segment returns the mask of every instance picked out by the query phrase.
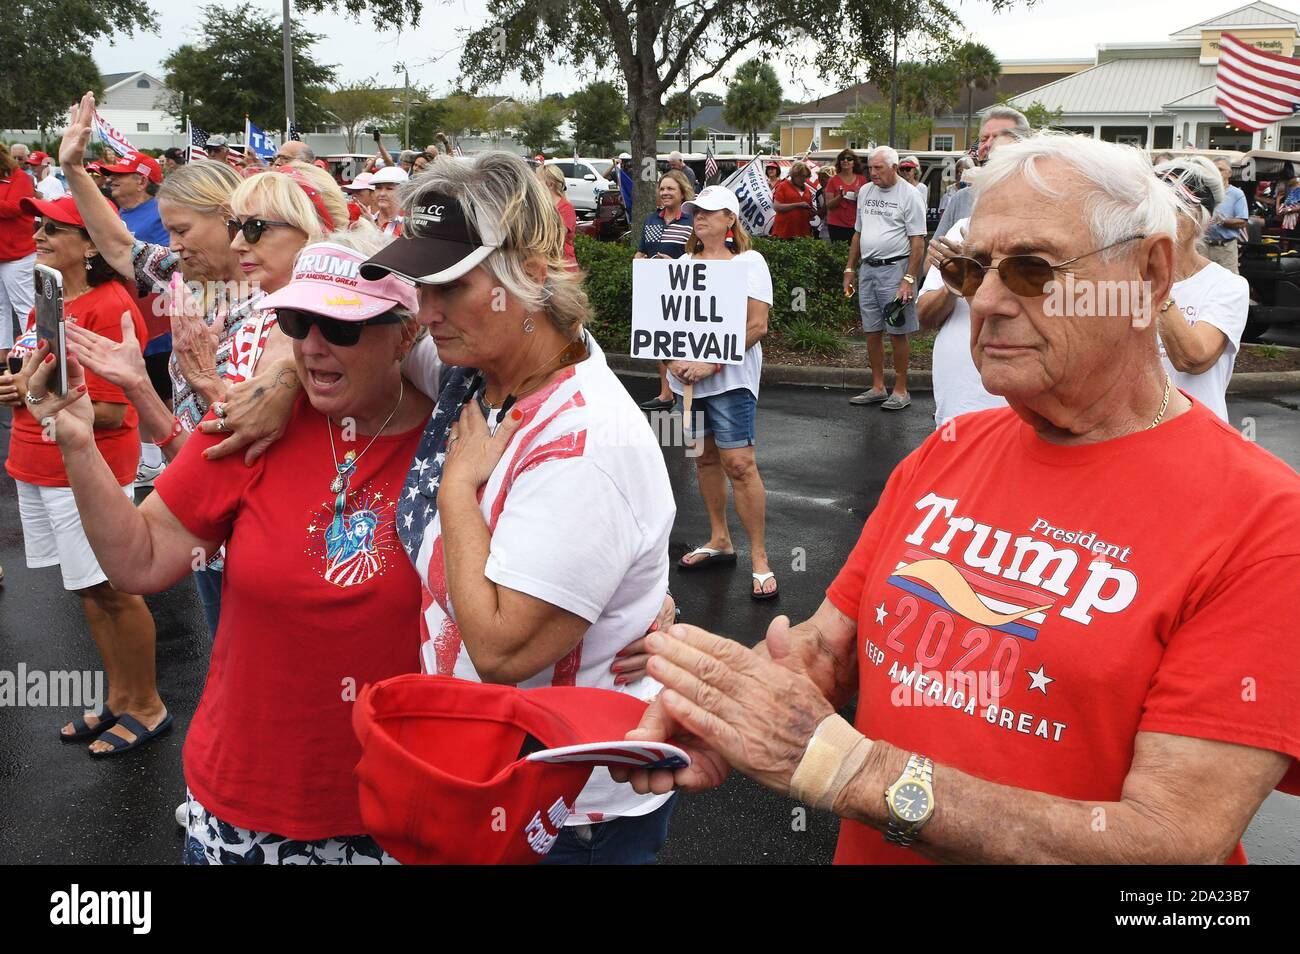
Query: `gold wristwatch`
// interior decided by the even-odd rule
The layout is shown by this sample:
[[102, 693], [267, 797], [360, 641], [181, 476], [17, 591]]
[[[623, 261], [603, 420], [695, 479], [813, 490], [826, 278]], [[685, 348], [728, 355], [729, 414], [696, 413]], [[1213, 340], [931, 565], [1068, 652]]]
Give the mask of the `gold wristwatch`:
[[902, 278], [902, 280], [910, 284], [915, 284], [916, 278], [912, 275], [908, 273], [905, 273]]
[[886, 841], [905, 847], [910, 846], [916, 839], [921, 829], [933, 816], [935, 803], [932, 783], [933, 773], [933, 762], [929, 758], [913, 753], [909, 757], [906, 767], [900, 777], [884, 792], [889, 820], [884, 836]]

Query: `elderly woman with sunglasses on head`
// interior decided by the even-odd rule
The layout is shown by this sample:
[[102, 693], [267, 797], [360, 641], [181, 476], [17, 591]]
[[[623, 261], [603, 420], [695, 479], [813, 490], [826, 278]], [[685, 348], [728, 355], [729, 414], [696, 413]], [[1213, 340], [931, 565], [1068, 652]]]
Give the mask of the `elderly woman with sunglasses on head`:
[[[57, 417], [56, 437], [92, 545], [116, 586], [135, 592], [160, 592], [188, 572], [193, 554], [228, 545], [222, 614], [207, 682], [185, 742], [184, 761], [188, 788], [186, 861], [193, 863], [370, 863], [386, 859], [362, 829], [352, 769], [361, 753], [350, 728], [351, 693], [362, 685], [416, 669], [419, 645], [419, 583], [397, 537], [396, 504], [433, 403], [404, 379], [400, 365], [416, 338], [416, 294], [396, 277], [370, 282], [357, 277], [360, 264], [380, 246], [376, 236], [339, 232], [302, 250], [291, 280], [258, 303], [261, 310], [276, 309], [302, 383], [282, 437], [249, 468], [239, 459], [203, 460], [217, 437], [196, 432], [138, 509], [123, 498], [90, 436], [90, 405], [76, 396], [82, 373], [73, 358], [69, 398], [45, 397]], [[34, 376], [31, 389], [42, 394], [46, 375]]]
[[[599, 686], [646, 698], [658, 688], [648, 681], [630, 682], [620, 658], [661, 610], [667, 586], [667, 544], [675, 509], [661, 449], [584, 324], [591, 315], [580, 277], [566, 266], [561, 222], [543, 185], [521, 159], [504, 153], [484, 153], [472, 160], [443, 157], [404, 191], [405, 233], [362, 267], [363, 276], [399, 275], [420, 285], [420, 322], [429, 329], [445, 371], [440, 378], [436, 411], [428, 423], [398, 507], [398, 534], [424, 586], [421, 656], [425, 672], [522, 686]], [[597, 768], [547, 863], [649, 862], [664, 843], [670, 807], [662, 797], [641, 798]]]
[[[19, 374], [0, 374], [0, 401], [15, 408], [6, 469], [16, 483], [28, 567], [60, 566], [65, 589], [77, 593], [107, 674], [108, 695], [100, 708], [64, 726], [59, 737], [66, 742], [88, 741], [91, 756], [110, 756], [137, 747], [171, 728], [172, 720], [157, 691], [154, 666], [155, 626], [148, 608], [135, 590], [112, 586], [89, 544], [64, 464], [50, 438], [56, 406], [45, 395], [45, 388], [30, 385], [39, 364], [49, 370], [55, 363], [47, 344], [37, 340], [34, 311], [12, 353], [26, 358]], [[133, 298], [108, 265], [89, 236], [72, 197], [66, 195], [53, 202], [23, 198], [23, 212], [42, 218], [36, 237], [36, 264], [51, 267], [61, 275], [66, 327], [88, 327], [110, 337], [118, 336], [120, 324], [129, 324], [142, 339], [145, 325]], [[85, 436], [102, 464], [105, 491], [124, 507], [133, 508], [134, 477], [139, 455], [136, 413], [120, 387], [93, 375], [77, 382], [84, 396]], [[104, 197], [95, 200], [111, 208]]]
[[1205, 256], [1205, 230], [1215, 209], [1224, 199], [1223, 177], [1207, 159], [1193, 156], [1175, 159], [1155, 167], [1155, 172], [1179, 197], [1179, 225], [1176, 245], [1174, 283], [1167, 300], [1156, 306], [1157, 338], [1162, 362], [1177, 387], [1212, 410], [1221, 420], [1228, 421], [1226, 394], [1250, 306], [1249, 282]]

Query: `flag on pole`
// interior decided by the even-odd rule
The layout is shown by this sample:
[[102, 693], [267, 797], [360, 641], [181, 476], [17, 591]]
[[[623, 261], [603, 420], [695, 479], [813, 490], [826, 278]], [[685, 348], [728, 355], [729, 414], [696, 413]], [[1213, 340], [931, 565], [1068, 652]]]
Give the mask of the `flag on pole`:
[[286, 141], [301, 141], [301, 137], [295, 127], [292, 121], [286, 117]]
[[187, 136], [189, 143], [187, 161], [194, 161], [207, 158], [206, 145], [210, 135], [200, 128], [192, 126], [187, 119]]
[[1247, 131], [1257, 131], [1274, 122], [1294, 115], [1300, 107], [1300, 60], [1263, 51], [1244, 43], [1228, 32], [1220, 36], [1220, 53], [1216, 74], [1215, 102], [1232, 125]]
[[245, 141], [246, 147], [250, 149], [264, 162], [273, 161], [278, 147], [273, 137], [251, 122], [246, 115]]
[[96, 111], [94, 117], [94, 127], [97, 137], [121, 156], [137, 151], [122, 134], [113, 127]]
[[706, 156], [704, 165], [705, 179], [706, 185], [716, 184], [719, 174], [719, 168], [710, 144], [706, 151]]

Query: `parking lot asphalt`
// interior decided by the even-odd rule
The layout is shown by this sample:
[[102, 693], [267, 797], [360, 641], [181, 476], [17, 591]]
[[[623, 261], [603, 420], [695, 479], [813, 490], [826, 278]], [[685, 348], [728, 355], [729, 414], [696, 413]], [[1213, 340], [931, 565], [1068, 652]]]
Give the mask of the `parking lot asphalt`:
[[[846, 391], [771, 386], [763, 391], [758, 414], [758, 461], [768, 494], [768, 549], [783, 595], [772, 604], [749, 599], [748, 552], [733, 511], [732, 524], [740, 559], [737, 567], [689, 575], [672, 572], [671, 585], [688, 621], [753, 645], [773, 617], [784, 612], [797, 621], [811, 614], [851, 548], [893, 467], [931, 431], [933, 404], [927, 395], [916, 395], [911, 409], [894, 414], [848, 405]], [[176, 732], [121, 759], [91, 760], [81, 745], [63, 745], [54, 737], [73, 710], [0, 705], [0, 863], [179, 864], [181, 840], [171, 814], [184, 795], [180, 749], [204, 681], [209, 645], [200, 608], [190, 580], [147, 600], [158, 624], [158, 686], [178, 723]], [[799, 813], [795, 803], [735, 774], [721, 789], [679, 798], [661, 863], [824, 863], [832, 856], [837, 826], [834, 818], [817, 812]], [[0, 593], [0, 670], [92, 670], [98, 664], [77, 601], [62, 590], [57, 569], [26, 569], [13, 482], [0, 479], [0, 562], [6, 574]], [[1250, 420], [1261, 445], [1300, 469], [1300, 405], [1296, 395], [1228, 400], [1234, 425]], [[1300, 799], [1274, 793], [1245, 834], [1246, 851], [1254, 863], [1300, 862]], [[679, 513], [669, 549], [673, 560], [709, 536], [690, 465], [680, 448], [664, 449]], [[655, 384], [647, 378], [626, 378], [628, 389], [638, 401], [649, 396]], [[7, 430], [0, 433], [0, 449], [7, 449]]]

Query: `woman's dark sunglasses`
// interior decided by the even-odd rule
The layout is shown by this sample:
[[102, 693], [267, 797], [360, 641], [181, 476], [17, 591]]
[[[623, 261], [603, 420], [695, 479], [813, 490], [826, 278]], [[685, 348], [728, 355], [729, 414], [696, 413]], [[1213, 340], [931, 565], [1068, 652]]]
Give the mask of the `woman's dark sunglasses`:
[[301, 341], [307, 337], [313, 325], [317, 326], [326, 341], [335, 346], [350, 347], [358, 344], [364, 326], [399, 323], [401, 318], [392, 311], [361, 321], [344, 321], [297, 309], [280, 308], [275, 311], [281, 329], [291, 338]]
[[38, 230], [43, 230], [46, 236], [52, 236], [61, 232], [70, 231], [80, 232], [84, 235], [84, 230], [77, 226], [65, 223], [60, 223], [50, 219], [44, 218]]
[[1042, 257], [1033, 255], [1016, 255], [1003, 258], [994, 265], [986, 265], [966, 256], [950, 256], [938, 269], [946, 286], [960, 297], [971, 298], [978, 292], [988, 270], [995, 268], [1002, 282], [1012, 293], [1022, 297], [1035, 298], [1048, 294], [1048, 286], [1055, 278], [1056, 272], [1082, 259], [1125, 243], [1145, 238], [1145, 235], [1134, 235], [1054, 265]]
[[250, 218], [241, 222], [237, 219], [231, 218], [227, 223], [229, 238], [233, 242], [237, 234], [242, 233], [246, 242], [250, 245], [256, 244], [269, 227], [293, 227], [288, 223], [279, 221], [256, 218]]

